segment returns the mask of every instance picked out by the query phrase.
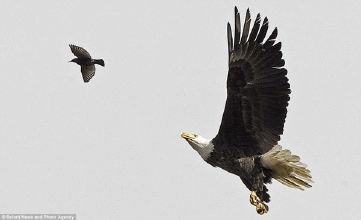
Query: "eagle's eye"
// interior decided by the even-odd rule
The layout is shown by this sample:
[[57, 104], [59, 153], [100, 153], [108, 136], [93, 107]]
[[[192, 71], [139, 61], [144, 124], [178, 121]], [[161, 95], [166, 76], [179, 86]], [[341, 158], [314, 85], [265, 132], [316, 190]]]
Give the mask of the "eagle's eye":
[[196, 139], [198, 136], [199, 135], [193, 134]]

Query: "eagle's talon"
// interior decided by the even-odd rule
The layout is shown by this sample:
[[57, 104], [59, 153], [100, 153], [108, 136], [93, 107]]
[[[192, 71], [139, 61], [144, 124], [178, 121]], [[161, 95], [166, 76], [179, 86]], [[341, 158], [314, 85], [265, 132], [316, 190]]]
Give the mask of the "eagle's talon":
[[261, 204], [261, 202], [260, 198], [256, 195], [256, 191], [252, 191], [250, 195], [250, 203], [255, 206], [257, 206], [260, 202]]
[[250, 195], [250, 203], [255, 206], [256, 206], [256, 210], [258, 214], [262, 215], [268, 212], [269, 209], [267, 205], [263, 203], [261, 199], [257, 196], [256, 191], [252, 191]]
[[260, 203], [256, 206], [256, 210], [258, 214], [262, 215], [268, 212], [269, 209], [267, 205], [262, 202]]

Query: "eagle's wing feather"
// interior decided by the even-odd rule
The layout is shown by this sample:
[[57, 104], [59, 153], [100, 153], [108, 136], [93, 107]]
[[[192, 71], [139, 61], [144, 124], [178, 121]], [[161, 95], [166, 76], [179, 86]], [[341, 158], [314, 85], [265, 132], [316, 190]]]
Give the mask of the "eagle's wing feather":
[[247, 9], [243, 32], [241, 37], [240, 22], [240, 16], [236, 7], [235, 9], [235, 38], [233, 43], [231, 29], [229, 22], [227, 27], [229, 58], [229, 70], [227, 82], [227, 100], [219, 132], [214, 141], [221, 143], [222, 146], [233, 146], [243, 151], [246, 156], [261, 154], [269, 151], [280, 139], [280, 135], [282, 134], [288, 106], [290, 87], [286, 76], [287, 70], [283, 67], [285, 63], [282, 58], [281, 43], [274, 44], [277, 36], [277, 29], [274, 30], [267, 40], [263, 44], [268, 28], [268, 20], [266, 17], [261, 25], [261, 18], [258, 13], [251, 32], [250, 27], [251, 20], [249, 11]]

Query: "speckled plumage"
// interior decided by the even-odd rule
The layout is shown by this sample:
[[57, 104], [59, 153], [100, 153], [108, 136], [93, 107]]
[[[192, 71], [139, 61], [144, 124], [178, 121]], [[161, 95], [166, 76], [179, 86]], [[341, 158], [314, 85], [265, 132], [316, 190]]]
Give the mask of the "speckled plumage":
[[93, 64], [99, 64], [97, 65], [105, 66], [104, 61], [101, 59], [92, 59], [90, 55], [84, 48], [74, 45], [69, 45], [73, 54], [77, 57], [73, 59], [69, 62], [74, 62], [81, 66], [81, 70], [84, 82], [86, 83], [90, 81], [90, 80], [95, 74], [95, 65]]

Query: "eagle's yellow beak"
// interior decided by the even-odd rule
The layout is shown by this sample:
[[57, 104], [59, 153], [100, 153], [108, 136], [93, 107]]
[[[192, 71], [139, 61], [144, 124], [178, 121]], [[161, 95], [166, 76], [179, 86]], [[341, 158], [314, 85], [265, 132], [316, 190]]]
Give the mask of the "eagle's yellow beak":
[[183, 138], [187, 140], [193, 140], [198, 136], [190, 134], [186, 133], [182, 133], [181, 136]]

